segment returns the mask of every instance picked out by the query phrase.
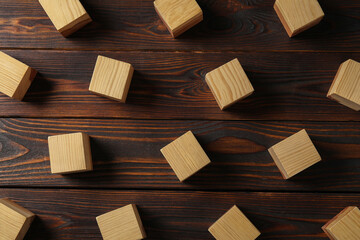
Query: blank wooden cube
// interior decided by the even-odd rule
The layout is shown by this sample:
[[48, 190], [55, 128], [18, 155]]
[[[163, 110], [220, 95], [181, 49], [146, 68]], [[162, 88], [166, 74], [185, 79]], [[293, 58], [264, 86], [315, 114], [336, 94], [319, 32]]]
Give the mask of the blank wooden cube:
[[220, 218], [209, 228], [209, 232], [213, 235], [215, 239], [220, 240], [253, 240], [257, 238], [261, 234], [259, 231], [248, 219], [239, 209], [237, 206], [234, 206], [229, 210]]
[[241, 65], [237, 58], [210, 72], [206, 76], [206, 81], [216, 100], [221, 110], [223, 110], [228, 107], [252, 94], [254, 91], [253, 87]]
[[280, 171], [285, 179], [290, 178], [321, 160], [320, 156], [307, 133], [305, 129], [304, 129], [289, 137], [275, 145], [268, 150]]
[[91, 150], [90, 145], [90, 140], [88, 135], [84, 133], [71, 133], [73, 134], [68, 134], [52, 136], [49, 137], [48, 140], [50, 156], [51, 172], [53, 173], [62, 174], [78, 172], [90, 171], [93, 169], [92, 162]]
[[173, 37], [175, 38], [194, 26], [203, 20], [203, 13], [200, 7], [195, 0], [155, 0], [154, 3], [155, 8], [158, 14], [166, 26]]
[[98, 56], [97, 60], [91, 81], [89, 91], [111, 99], [125, 103], [127, 97], [133, 74], [134, 70], [131, 64], [102, 56]]
[[324, 17], [324, 13], [320, 5], [317, 0], [276, 0], [274, 8], [289, 36], [292, 37], [318, 24]]
[[65, 37], [66, 37], [77, 31], [92, 21], [92, 20], [84, 8], [79, 0], [38, 0], [52, 22], [58, 31]]
[[36, 75], [37, 71], [33, 69], [21, 62], [2, 52], [0, 52], [0, 92], [1, 92], [10, 97], [17, 100], [22, 100], [31, 84]]
[[210, 160], [200, 145], [191, 131], [189, 131], [183, 135], [160, 150], [174, 171], [180, 181], [183, 181], [210, 163]]
[[327, 95], [327, 97], [336, 101], [354, 110], [359, 111], [360, 109], [360, 63], [350, 59], [342, 64], [341, 65], [331, 86]]
[[32, 222], [35, 217], [35, 214], [8, 199], [0, 199], [0, 240], [22, 240], [26, 234]]
[[106, 213], [97, 217], [96, 219], [101, 232], [102, 236], [104, 240], [137, 240], [146, 238], [146, 234], [142, 224], [142, 222], [137, 209], [136, 205], [132, 204], [125, 206], [116, 210]]
[[328, 236], [331, 240], [360, 240], [360, 211], [357, 207], [351, 206], [346, 208], [342, 211], [325, 225], [322, 228], [323, 230]]

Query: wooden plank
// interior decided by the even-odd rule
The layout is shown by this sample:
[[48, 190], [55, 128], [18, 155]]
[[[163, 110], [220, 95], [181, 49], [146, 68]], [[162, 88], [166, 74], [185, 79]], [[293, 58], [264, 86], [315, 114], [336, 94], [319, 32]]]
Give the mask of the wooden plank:
[[[359, 121], [360, 117], [358, 113], [327, 98], [326, 95], [341, 63], [350, 58], [355, 59], [360, 59], [360, 53], [251, 53], [217, 53], [121, 52], [88, 52], [14, 50], [6, 52], [12, 56], [33, 66], [39, 73], [22, 102], [13, 101], [4, 95], [0, 95], [0, 117], [77, 117], [154, 119], [203, 119], [226, 120], [299, 120], [340, 121], [352, 120]], [[234, 58], [239, 59], [255, 90], [254, 94], [224, 111], [220, 110], [205, 80], [206, 73]], [[96, 59], [99, 54], [119, 60], [131, 63], [135, 69], [126, 104], [121, 103], [95, 95], [88, 90]]]
[[[162, 189], [236, 190], [277, 191], [331, 191], [351, 192], [360, 191], [360, 122], [337, 122], [333, 123], [315, 122], [277, 122], [267, 121], [261, 122], [231, 121], [227, 122], [209, 121], [173, 121], [82, 119], [1, 119], [0, 124], [0, 182], [1, 186], [71, 187], [84, 188]], [[90, 136], [94, 168], [92, 172], [81, 173], [64, 176], [51, 174], [47, 141], [48, 136], [73, 132], [84, 132]], [[290, 180], [284, 180], [267, 150], [268, 148], [304, 128], [306, 129], [323, 160]], [[187, 181], [180, 183], [170, 166], [159, 150], [188, 130], [192, 131], [212, 162]]]
[[292, 39], [289, 38], [273, 8], [274, 0], [241, 0], [216, 1], [210, 0], [197, 0], [204, 13], [204, 21], [188, 31], [178, 39], [173, 39], [157, 14], [154, 8], [153, 1], [145, 0], [124, 0], [120, 1], [106, 0], [90, 0], [82, 1], [84, 7], [92, 18], [94, 22], [72, 35], [70, 39], [65, 39], [58, 33], [38, 2], [33, 0], [0, 0], [0, 37], [1, 41], [0, 48], [39, 48], [124, 50], [133, 49], [200, 50], [204, 51], [215, 50], [239, 50], [254, 51], [269, 50], [360, 51], [360, 37], [358, 33], [360, 29], [360, 7], [357, 0], [323, 0], [319, 1], [326, 15], [323, 21], [315, 27]]

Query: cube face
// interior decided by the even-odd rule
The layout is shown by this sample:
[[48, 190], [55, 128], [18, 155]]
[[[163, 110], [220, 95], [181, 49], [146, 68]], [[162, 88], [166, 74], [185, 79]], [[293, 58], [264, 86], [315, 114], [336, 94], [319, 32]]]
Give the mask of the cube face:
[[21, 62], [2, 52], [0, 52], [0, 92], [1, 92], [10, 97], [17, 100], [22, 100], [31, 84], [36, 74], [36, 70], [33, 69]]
[[70, 35], [86, 25], [92, 21], [90, 17], [84, 8], [79, 0], [39, 0], [40, 3], [50, 19], [58, 31], [65, 37]]
[[174, 171], [180, 181], [183, 181], [210, 163], [210, 160], [200, 145], [191, 131], [189, 131], [183, 135], [160, 150]]
[[222, 110], [243, 99], [250, 95], [255, 91], [249, 80], [238, 59], [235, 59], [222, 66], [210, 72], [206, 76], [206, 81], [216, 100], [221, 110]]
[[219, 219], [209, 228], [209, 232], [213, 235], [215, 239], [220, 240], [253, 240], [257, 238], [261, 234], [257, 228], [251, 223], [243, 213], [239, 210], [237, 206], [234, 206]]
[[126, 240], [135, 240], [144, 239], [146, 236], [136, 205], [131, 204], [113, 211], [109, 212], [97, 217], [96, 219], [101, 232], [102, 236], [104, 240], [119, 240], [117, 239]]
[[305, 129], [304, 129], [291, 136], [270, 148], [269, 152], [282, 174], [285, 179], [287, 179], [295, 175], [316, 163], [322, 160], [320, 156], [307, 133]]
[[154, 3], [155, 8], [158, 14], [174, 38], [183, 33], [197, 24], [203, 20], [203, 13], [200, 7], [195, 0], [155, 0]]
[[317, 0], [276, 0], [274, 8], [283, 25], [287, 32], [290, 37], [294, 36], [314, 26], [320, 22], [324, 16], [324, 13], [320, 5]]
[[98, 56], [97, 60], [91, 81], [90, 85], [89, 90], [90, 91], [108, 98], [124, 103], [126, 100], [131, 82], [134, 70], [131, 64], [120, 61], [102, 56]]
[[0, 199], [0, 239], [5, 240], [22, 240], [29, 228], [35, 216], [35, 215], [26, 209], [22, 207], [8, 199]]
[[48, 139], [50, 156], [51, 170], [52, 173], [64, 174], [69, 173], [89, 171], [93, 170], [90, 144], [90, 140], [88, 135], [83, 133], [75, 133], [71, 134], [67, 134], [54, 136], [50, 136]]
[[360, 210], [356, 207], [352, 206], [346, 208], [326, 224], [322, 228], [327, 235], [328, 235], [330, 239], [335, 240], [356, 240], [360, 239]]
[[342, 64], [341, 65], [331, 86], [327, 95], [327, 97], [336, 101], [354, 110], [359, 111], [360, 109], [360, 63], [350, 59]]

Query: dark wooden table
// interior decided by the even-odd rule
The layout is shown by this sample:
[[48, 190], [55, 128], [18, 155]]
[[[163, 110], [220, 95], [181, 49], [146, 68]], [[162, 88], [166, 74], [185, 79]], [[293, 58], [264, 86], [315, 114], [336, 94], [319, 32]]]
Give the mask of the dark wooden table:
[[[66, 40], [58, 33], [36, 0], [0, 0], [0, 49], [40, 71], [22, 103], [0, 94], [0, 197], [9, 197], [35, 213], [37, 217], [25, 239], [47, 240], [84, 239], [102, 239], [95, 220], [98, 215], [130, 203], [137, 204], [149, 239], [184, 240], [213, 239], [206, 229], [235, 203], [263, 233], [259, 239], [327, 239], [320, 227], [346, 206], [360, 204], [360, 114], [326, 98], [326, 94], [340, 64], [350, 58], [360, 61], [360, 2], [356, 0], [319, 0], [327, 16], [318, 26], [292, 39], [288, 37], [273, 9], [274, 0], [197, 0], [204, 11], [204, 21], [174, 41], [155, 12], [152, 0], [82, 0], [84, 6], [95, 21]], [[91, 137], [94, 166], [93, 172], [62, 176], [50, 174], [47, 136], [80, 131], [88, 133]], [[306, 128], [324, 161], [289, 180], [284, 181], [266, 149], [302, 128]], [[239, 58], [255, 89], [255, 94], [226, 111], [220, 111], [204, 79], [205, 73], [235, 57]], [[91, 94], [88, 87], [98, 53], [132, 63], [136, 69], [126, 105]], [[159, 149], [188, 130], [193, 130], [213, 163], [184, 183], [179, 182]]]

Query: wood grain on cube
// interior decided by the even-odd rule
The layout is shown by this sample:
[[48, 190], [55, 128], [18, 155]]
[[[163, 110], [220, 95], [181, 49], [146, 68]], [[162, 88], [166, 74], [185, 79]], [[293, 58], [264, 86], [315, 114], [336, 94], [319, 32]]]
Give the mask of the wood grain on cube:
[[33, 69], [25, 64], [10, 56], [0, 51], [0, 92], [1, 92], [10, 97], [17, 100], [22, 100], [35, 77], [37, 72]]
[[66, 37], [77, 31], [92, 21], [92, 20], [84, 8], [79, 0], [38, 0], [52, 22], [58, 31], [65, 37]]
[[341, 65], [331, 86], [327, 95], [329, 98], [334, 100], [354, 110], [359, 111], [360, 109], [360, 63], [351, 59], [341, 64]]
[[278, 15], [281, 21], [289, 36], [292, 37], [316, 25], [321, 21], [324, 16], [324, 13], [320, 5], [317, 0], [276, 0], [274, 8]]
[[93, 74], [89, 88], [89, 91], [120, 102], [125, 103], [127, 97], [133, 74], [134, 70], [131, 64], [102, 56], [98, 56]]
[[221, 110], [222, 110], [243, 99], [250, 95], [254, 92], [254, 89], [246, 74], [237, 58], [206, 74], [206, 81], [218, 104]]
[[91, 171], [93, 168], [92, 163], [92, 159], [90, 145], [90, 140], [88, 135], [84, 133], [73, 133], [71, 134], [65, 134], [61, 135], [51, 136], [48, 139], [50, 158], [51, 172], [61, 174], [78, 172]]
[[321, 161], [321, 157], [313, 144], [305, 129], [304, 129], [289, 137], [275, 145], [268, 150], [280, 171], [285, 179], [290, 178], [297, 174], [316, 163]]
[[180, 181], [183, 181], [210, 163], [210, 160], [191, 131], [189, 131], [183, 135], [160, 150], [174, 171]]
[[209, 228], [209, 232], [213, 235], [215, 239], [220, 240], [253, 240], [257, 238], [260, 234], [259, 230], [252, 224], [249, 220], [240, 210], [237, 206], [234, 206], [229, 210], [220, 218]]
[[12, 201], [8, 199], [4, 198], [5, 199], [0, 199], [0, 240], [22, 240], [27, 232], [32, 222], [36, 215]]
[[346, 208], [342, 211], [325, 225], [322, 228], [327, 235], [328, 235], [330, 239], [335, 240], [360, 240], [360, 212], [359, 207], [351, 206]]
[[154, 3], [155, 8], [158, 14], [168, 29], [171, 34], [174, 38], [180, 35], [197, 24], [203, 20], [203, 13], [200, 7], [195, 0], [155, 0]]
[[138, 211], [136, 205], [131, 204], [112, 211], [99, 216], [96, 219], [101, 232], [102, 236], [104, 240], [137, 240], [146, 238], [146, 234], [142, 224], [142, 222]]

